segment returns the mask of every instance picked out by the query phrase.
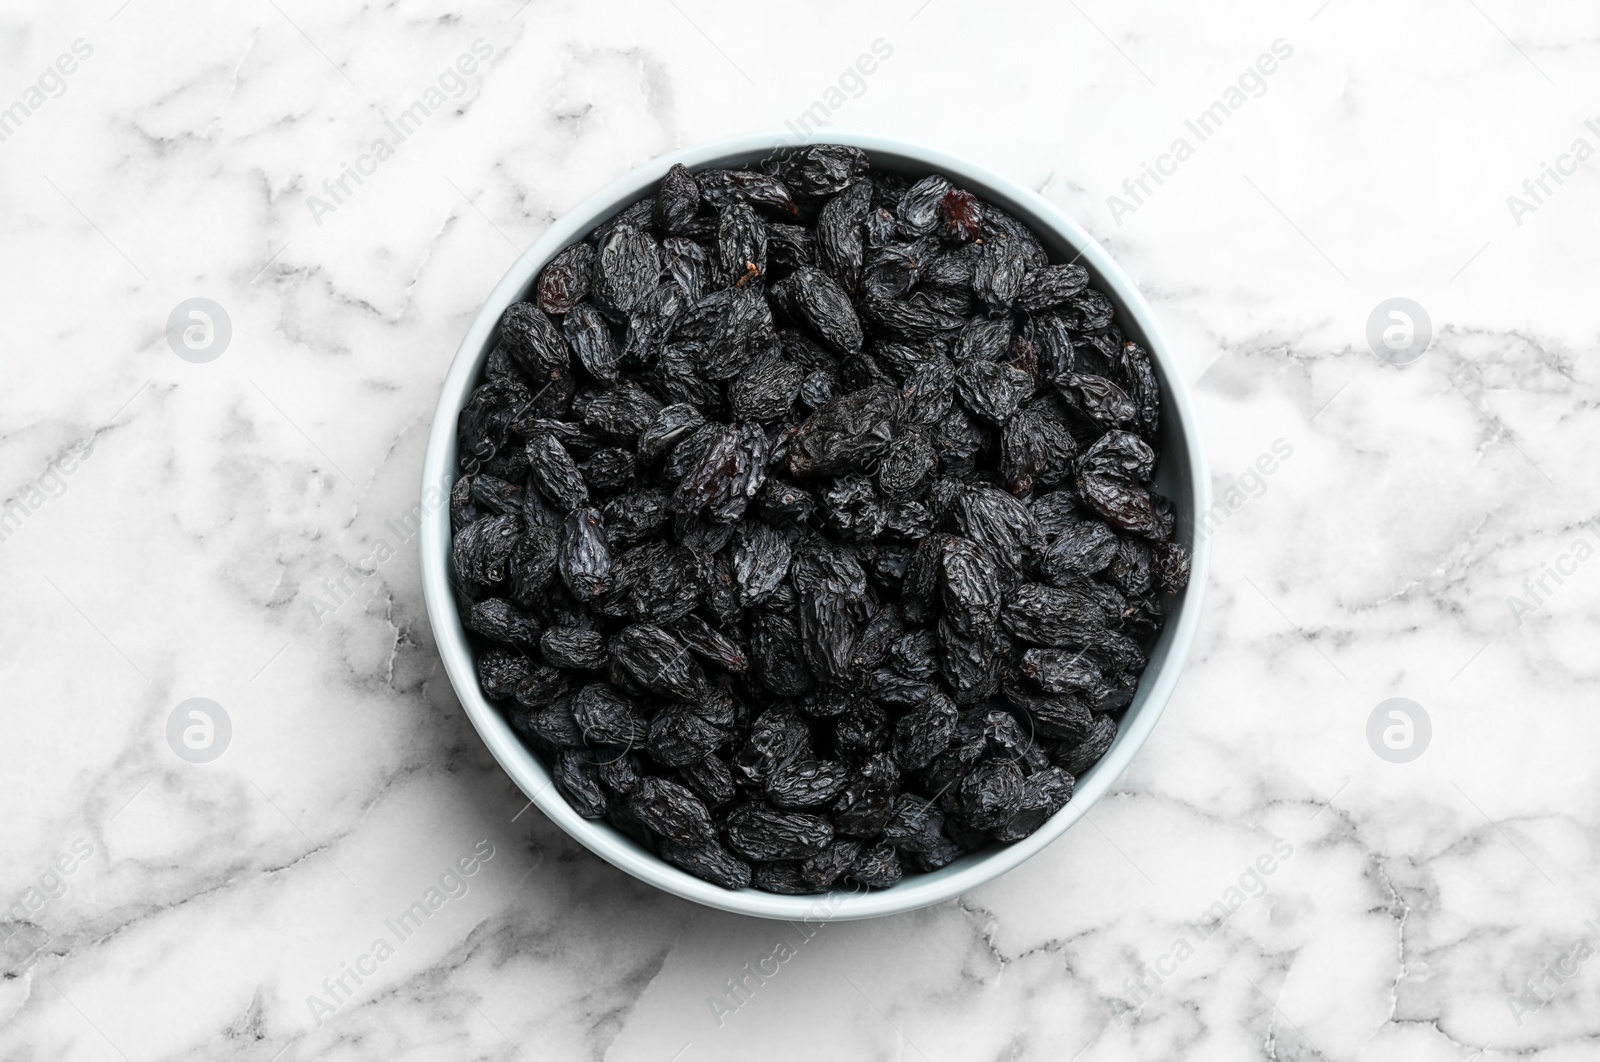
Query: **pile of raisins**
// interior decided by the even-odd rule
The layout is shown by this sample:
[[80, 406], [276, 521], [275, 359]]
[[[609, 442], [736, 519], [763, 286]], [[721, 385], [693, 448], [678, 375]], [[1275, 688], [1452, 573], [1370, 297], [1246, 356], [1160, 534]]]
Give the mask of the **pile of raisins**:
[[451, 493], [454, 580], [478, 651], [478, 678], [581, 816], [604, 820], [671, 863], [718, 885], [799, 895], [842, 886], [884, 888], [990, 844], [1021, 840], [1068, 803], [1075, 783], [1109, 748], [1164, 617], [1164, 597], [1185, 587], [1189, 566], [1171, 503], [1150, 489], [1162, 398], [1149, 354], [1119, 330], [1112, 304], [1077, 263], [1056, 264], [1026, 226], [936, 174], [915, 182], [872, 170], [860, 149], [822, 144], [770, 157], [758, 170], [669, 170], [657, 190], [551, 260], [527, 300], [506, 310], [483, 378], [458, 419], [462, 476]]

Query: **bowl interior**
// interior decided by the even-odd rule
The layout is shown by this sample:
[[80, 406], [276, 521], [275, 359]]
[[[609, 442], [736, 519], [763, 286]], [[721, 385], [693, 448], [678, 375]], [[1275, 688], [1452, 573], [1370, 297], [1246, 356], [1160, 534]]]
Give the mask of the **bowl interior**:
[[436, 501], [456, 478], [456, 420], [493, 347], [497, 322], [505, 307], [527, 296], [542, 265], [617, 211], [647, 196], [670, 166], [745, 168], [796, 142], [782, 135], [749, 136], [675, 152], [642, 166], [578, 205], [523, 254], [489, 297], [468, 332], [449, 371], [434, 422], [424, 470], [425, 523], [421, 540], [424, 587], [436, 640], [457, 695], [499, 763], [543, 812], [602, 858], [674, 894], [725, 910], [772, 918], [849, 919], [915, 909], [958, 895], [1021, 863], [1060, 835], [1108, 789], [1150, 732], [1171, 694], [1197, 625], [1208, 562], [1206, 541], [1198, 534], [1196, 517], [1210, 502], [1191, 403], [1147, 305], [1126, 275], [1081, 228], [1042, 198], [1004, 178], [938, 152], [879, 138], [830, 131], [820, 142], [848, 143], [867, 151], [874, 169], [919, 177], [938, 171], [985, 200], [995, 203], [1032, 228], [1056, 262], [1082, 261], [1095, 284], [1114, 301], [1123, 331], [1150, 351], [1163, 392], [1161, 450], [1154, 481], [1179, 510], [1176, 539], [1193, 553], [1192, 582], [1185, 594], [1168, 598], [1168, 622], [1148, 655], [1149, 663], [1109, 752], [1078, 780], [1072, 801], [1035, 833], [1021, 842], [977, 851], [936, 872], [909, 876], [888, 890], [790, 897], [750, 889], [732, 893], [668, 865], [609, 825], [580, 818], [555, 789], [544, 765], [520, 742], [499, 711], [483, 697], [448, 576], [450, 545], [448, 505]]

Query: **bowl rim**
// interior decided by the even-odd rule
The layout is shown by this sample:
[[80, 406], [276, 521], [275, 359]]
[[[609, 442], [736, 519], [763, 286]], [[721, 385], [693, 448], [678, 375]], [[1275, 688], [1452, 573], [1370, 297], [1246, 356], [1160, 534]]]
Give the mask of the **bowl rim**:
[[[423, 464], [420, 564], [428, 616], [443, 665], [459, 701], [496, 761], [538, 809], [591, 852], [634, 877], [684, 899], [729, 912], [772, 919], [822, 921], [867, 918], [915, 910], [956, 897], [1017, 867], [1056, 840], [1109, 790], [1148, 738], [1174, 691], [1199, 626], [1211, 551], [1197, 518], [1211, 508], [1209, 478], [1193, 400], [1152, 310], [1130, 277], [1086, 230], [1043, 196], [983, 166], [921, 144], [866, 132], [829, 128], [805, 138], [778, 131], [747, 133], [708, 141], [662, 154], [623, 174], [569, 209], [520, 255], [484, 301], [458, 347], [442, 385]], [[456, 479], [456, 419], [472, 390], [502, 311], [525, 294], [546, 262], [621, 207], [647, 193], [675, 162], [694, 170], [742, 155], [751, 157], [816, 143], [845, 143], [874, 155], [899, 156], [955, 180], [1077, 249], [1097, 285], [1117, 303], [1119, 317], [1144, 339], [1163, 387], [1163, 419], [1176, 422], [1188, 468], [1192, 557], [1191, 582], [1163, 630], [1164, 654], [1147, 669], [1110, 751], [1079, 780], [1071, 801], [1029, 837], [932, 873], [910, 876], [886, 890], [787, 896], [750, 889], [732, 891], [695, 877], [636, 845], [608, 824], [582, 819], [556, 790], [550, 772], [520, 741], [498, 709], [483, 696], [449, 581], [449, 489]]]

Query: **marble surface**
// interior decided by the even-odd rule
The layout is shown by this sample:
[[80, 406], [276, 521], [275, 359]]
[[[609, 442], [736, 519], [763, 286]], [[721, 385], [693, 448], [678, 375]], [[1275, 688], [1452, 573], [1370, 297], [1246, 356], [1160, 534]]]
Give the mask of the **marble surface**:
[[[966, 3], [719, 5], [700, 0], [340, 3], [20, 2], [0, 12], [0, 252], [6, 395], [0, 414], [1, 540], [4, 808], [0, 823], [0, 1056], [10, 1061], [879, 1058], [1564, 1060], [1595, 1057], [1600, 1034], [1595, 763], [1597, 404], [1595, 293], [1600, 126], [1600, 23], [1580, 0]], [[477, 304], [525, 244], [593, 188], [662, 151], [807, 115], [966, 154], [1044, 192], [1099, 237], [1145, 288], [1198, 395], [1219, 499], [1206, 625], [1168, 715], [1113, 794], [1041, 857], [963, 899], [903, 917], [801, 930], [717, 913], [652, 892], [571, 844], [516, 793], [467, 724], [441, 671], [423, 609], [409, 512], [439, 381]], [[1405, 366], [1368, 343], [1368, 317], [1391, 297], [1414, 299], [1432, 320], [1432, 346]], [[183, 360], [168, 341], [168, 316], [195, 297], [221, 306], [232, 336], [214, 361]], [[1408, 763], [1368, 741], [1369, 717], [1391, 697], [1420, 705], [1432, 737]], [[193, 697], [221, 706], [232, 735], [210, 763], [182, 745]], [[866, 78], [846, 73], [880, 39], [892, 53]], [[420, 929], [390, 925], [417, 900], [437, 902]], [[776, 974], [728, 988], [781, 950]]]

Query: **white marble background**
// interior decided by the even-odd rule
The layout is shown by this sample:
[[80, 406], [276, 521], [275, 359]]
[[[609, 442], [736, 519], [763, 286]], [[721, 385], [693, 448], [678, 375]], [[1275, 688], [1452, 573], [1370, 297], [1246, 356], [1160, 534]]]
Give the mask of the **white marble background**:
[[[16, 1061], [748, 1058], [1567, 1060], [1600, 1056], [1600, 963], [1584, 962], [1600, 847], [1596, 726], [1597, 256], [1600, 159], [1585, 162], [1518, 219], [1506, 200], [1600, 122], [1600, 18], [1585, 0], [1289, 0], [721, 4], [698, 0], [329, 3], [15, 0], [0, 11], [0, 105], [25, 104], [0, 147], [0, 500], [27, 508], [0, 546], [0, 756], [0, 1058]], [[786, 931], [659, 895], [589, 856], [529, 809], [467, 725], [435, 658], [411, 543], [320, 624], [310, 599], [415, 502], [424, 436], [444, 370], [481, 296], [553, 219], [601, 183], [670, 148], [796, 118], [878, 37], [894, 52], [830, 118], [968, 155], [1045, 192], [1101, 239], [1147, 290], [1199, 398], [1218, 493], [1245, 500], [1218, 527], [1204, 632], [1166, 719], [1112, 796], [1043, 856], [961, 900], [908, 916], [825, 927], [719, 1027], [707, 1002]], [[1294, 54], [1137, 212], [1115, 219], [1107, 202], [1280, 37]], [[335, 212], [312, 218], [313, 195], [481, 37], [494, 56]], [[305, 1002], [482, 839], [495, 854], [321, 1026]], [[1368, 349], [1367, 316], [1394, 295], [1419, 301], [1435, 324], [1431, 350], [1399, 369]], [[194, 696], [224, 706], [233, 740], [214, 763], [185, 763], [165, 740], [168, 714]], [[193, 296], [226, 308], [232, 341], [211, 363], [180, 361], [165, 341], [168, 313]], [[1386, 763], [1367, 744], [1368, 714], [1397, 695], [1424, 706], [1433, 740], [1413, 763]], [[1173, 959], [1174, 943], [1280, 837], [1293, 851], [1210, 940]], [[81, 39], [93, 53], [60, 81], [44, 72]], [[1293, 450], [1268, 478], [1245, 474], [1280, 439]], [[1145, 963], [1175, 971], [1142, 996], [1128, 983]], [[1523, 584], [1559, 562], [1569, 572], [1534, 601]]]

